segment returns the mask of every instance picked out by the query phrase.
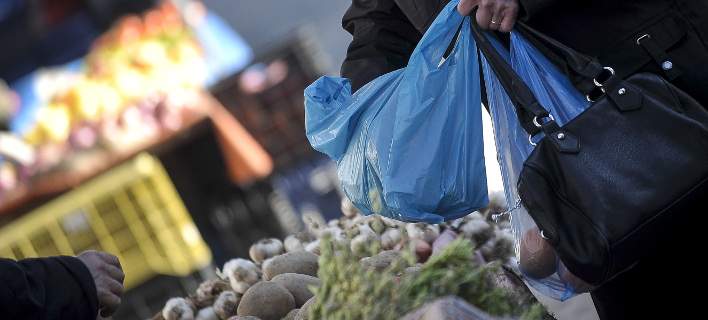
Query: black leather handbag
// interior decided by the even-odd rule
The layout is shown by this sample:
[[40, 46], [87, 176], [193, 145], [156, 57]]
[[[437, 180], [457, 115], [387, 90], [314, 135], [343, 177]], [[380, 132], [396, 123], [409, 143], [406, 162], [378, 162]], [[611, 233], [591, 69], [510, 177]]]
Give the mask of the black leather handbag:
[[575, 275], [593, 285], [599, 285], [630, 269], [658, 244], [679, 219], [690, 219], [696, 207], [708, 207], [708, 111], [696, 101], [660, 76], [650, 73], [636, 73], [622, 79], [610, 68], [520, 23], [516, 30], [544, 47], [544, 51], [564, 60], [574, 79], [583, 79], [585, 88], [592, 87], [586, 98], [593, 102], [588, 109], [563, 126], [559, 126], [552, 117], [539, 103], [530, 90], [497, 51], [477, 25], [473, 23], [473, 32], [479, 49], [486, 58], [514, 105], [521, 125], [530, 136], [544, 134], [526, 161], [518, 179], [520, 200], [567, 268]]

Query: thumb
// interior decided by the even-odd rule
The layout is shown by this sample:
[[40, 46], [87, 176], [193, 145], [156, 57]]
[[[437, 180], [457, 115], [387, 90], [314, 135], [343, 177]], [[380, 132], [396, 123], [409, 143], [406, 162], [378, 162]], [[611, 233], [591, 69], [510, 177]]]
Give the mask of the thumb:
[[474, 7], [475, 7], [479, 4], [480, 0], [460, 0], [460, 1], [457, 6], [457, 10], [461, 15], [466, 16], [470, 14]]

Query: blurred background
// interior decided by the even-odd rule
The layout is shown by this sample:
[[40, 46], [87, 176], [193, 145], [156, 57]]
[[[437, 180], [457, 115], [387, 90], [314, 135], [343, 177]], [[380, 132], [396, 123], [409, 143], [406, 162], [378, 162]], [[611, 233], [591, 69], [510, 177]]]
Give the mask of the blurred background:
[[[213, 277], [215, 268], [233, 257], [247, 257], [250, 244], [264, 237], [283, 237], [303, 229], [302, 216], [312, 216], [327, 220], [341, 216], [335, 165], [311, 148], [304, 134], [303, 89], [322, 74], [337, 75], [351, 37], [341, 27], [341, 20], [349, 0], [203, 0], [0, 0], [0, 225], [0, 256], [18, 259], [37, 256], [72, 255], [94, 248], [118, 255], [125, 269], [127, 292], [115, 319], [146, 319], [160, 310], [169, 297], [188, 295], [205, 279]], [[573, 319], [595, 318], [594, 311], [583, 296], [580, 309], [572, 311]], [[498, 168], [488, 164], [491, 189], [501, 189]], [[486, 141], [487, 164], [496, 163], [492, 141]]]
[[302, 229], [302, 214], [333, 218], [339, 216], [340, 197], [333, 165], [310, 147], [304, 134], [303, 89], [322, 74], [337, 74], [350, 37], [340, 26], [340, 20], [349, 1], [302, 0], [298, 1], [253, 0], [166, 1], [123, 0], [1, 0], [0, 5], [0, 149], [0, 256], [18, 259], [35, 256], [72, 255], [88, 249], [104, 250], [118, 255], [125, 269], [127, 294], [114, 319], [146, 319], [155, 314], [169, 297], [186, 295], [194, 291], [203, 278], [213, 277], [214, 269], [232, 257], [247, 257], [250, 244], [264, 237], [282, 237]]

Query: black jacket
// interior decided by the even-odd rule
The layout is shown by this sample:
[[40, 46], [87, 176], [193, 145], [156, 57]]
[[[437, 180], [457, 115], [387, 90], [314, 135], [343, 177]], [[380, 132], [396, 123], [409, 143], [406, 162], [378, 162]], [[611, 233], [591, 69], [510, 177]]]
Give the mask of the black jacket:
[[[623, 77], [635, 72], [646, 71], [664, 75], [674, 84], [708, 107], [708, 12], [708, 0], [519, 0], [522, 7], [521, 18], [533, 27], [584, 53], [597, 57], [603, 64], [611, 66]], [[690, 219], [663, 242], [663, 248], [659, 248], [636, 267], [598, 288], [591, 294], [601, 320], [630, 319], [690, 319], [703, 312], [702, 296], [690, 293], [703, 284], [698, 278], [683, 279], [696, 267], [688, 263], [677, 263], [675, 255], [691, 245], [703, 243], [704, 224]], [[380, 75], [405, 66], [416, 44], [437, 14], [449, 0], [354, 0], [343, 18], [343, 27], [354, 36], [341, 70], [343, 76], [351, 79], [354, 90]], [[654, 51], [664, 54], [660, 59], [652, 56], [647, 48], [637, 45], [637, 39], [645, 34], [651, 35]], [[672, 61], [672, 75], [661, 69], [663, 61]]]
[[[625, 70], [618, 70], [628, 73], [636, 70], [651, 59], [642, 49], [633, 45], [636, 38], [648, 25], [661, 24], [671, 25], [671, 15], [682, 13], [695, 19], [691, 28], [701, 30], [704, 36], [708, 36], [708, 23], [703, 19], [708, 11], [707, 1], [685, 0], [572, 0], [520, 0], [521, 18], [533, 27], [582, 52], [599, 58], [603, 63], [624, 66]], [[379, 75], [405, 66], [412, 51], [422, 35], [442, 8], [447, 4], [449, 0], [353, 0], [343, 19], [343, 27], [354, 36], [341, 69], [342, 76], [351, 79], [355, 90]], [[669, 26], [665, 28], [673, 33], [665, 36], [659, 35], [660, 45], [668, 47], [677, 42], [683, 35]]]
[[0, 259], [0, 319], [49, 320], [69, 319], [74, 320], [95, 320], [98, 315], [98, 303], [95, 285], [90, 272], [81, 261], [73, 257], [50, 257], [46, 258], [28, 259], [16, 261], [7, 259]]

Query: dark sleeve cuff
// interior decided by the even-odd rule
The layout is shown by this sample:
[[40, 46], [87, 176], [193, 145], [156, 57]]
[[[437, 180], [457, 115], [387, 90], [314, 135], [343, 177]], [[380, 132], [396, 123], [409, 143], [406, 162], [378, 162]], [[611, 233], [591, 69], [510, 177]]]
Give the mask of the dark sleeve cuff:
[[61, 256], [57, 257], [53, 257], [68, 270], [71, 276], [75, 279], [78, 286], [80, 287], [86, 302], [86, 306], [91, 313], [97, 315], [99, 310], [97, 291], [93, 277], [84, 263], [76, 257], [66, 256]]
[[30, 258], [17, 261], [0, 258], [0, 310], [3, 314], [0, 319], [54, 319], [95, 320], [98, 314], [98, 300], [95, 285], [89, 270], [78, 258], [64, 256], [60, 257]]

